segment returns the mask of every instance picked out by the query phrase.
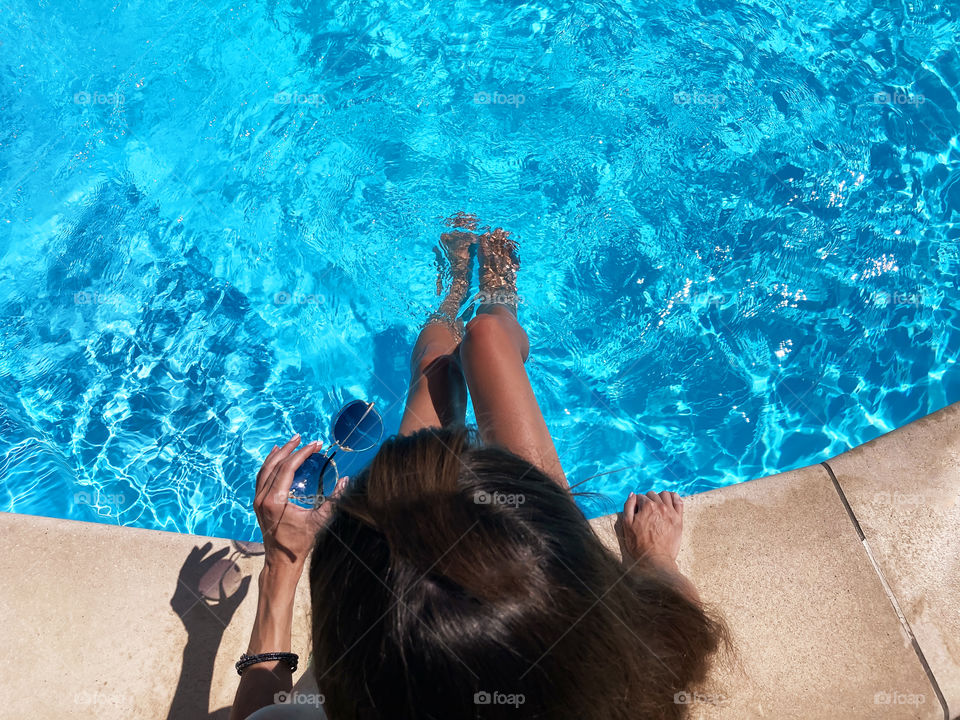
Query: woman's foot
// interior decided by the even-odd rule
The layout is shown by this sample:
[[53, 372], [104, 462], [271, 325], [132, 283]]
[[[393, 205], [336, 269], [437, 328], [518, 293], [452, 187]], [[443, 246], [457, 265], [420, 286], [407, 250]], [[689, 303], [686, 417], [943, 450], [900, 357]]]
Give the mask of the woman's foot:
[[449, 275], [449, 286], [438, 310], [431, 315], [427, 322], [438, 322], [446, 324], [451, 328], [459, 340], [463, 334], [463, 323], [458, 318], [459, 310], [469, 290], [471, 266], [471, 247], [477, 242], [477, 236], [470, 231], [477, 227], [477, 217], [461, 212], [447, 219], [446, 223], [458, 229], [443, 233], [440, 238], [440, 243], [443, 250], [437, 249], [437, 295], [444, 295], [444, 279]]
[[661, 572], [677, 585], [678, 589], [694, 601], [700, 600], [695, 587], [682, 575], [676, 562], [680, 547], [683, 523], [683, 500], [677, 493], [665, 491], [658, 494], [650, 490], [645, 496], [631, 493], [625, 503], [622, 518], [623, 535], [625, 548], [636, 564], [645, 564]]
[[683, 505], [680, 496], [676, 493], [664, 491], [658, 494], [650, 490], [645, 496], [631, 493], [625, 504], [623, 514], [624, 541], [627, 549], [633, 558], [638, 561], [647, 561], [655, 565], [675, 566], [679, 551], [682, 528]]
[[510, 237], [508, 232], [499, 227], [480, 236], [478, 254], [480, 262], [480, 291], [479, 298], [482, 305], [500, 304], [505, 305], [516, 315], [518, 300], [516, 285], [517, 274], [520, 264], [516, 242]]
[[[478, 221], [476, 217], [470, 214], [466, 214], [461, 211], [446, 220], [446, 224], [458, 229], [441, 234], [440, 242], [451, 268], [451, 274], [455, 277], [462, 275], [469, 278], [470, 249], [477, 241], [477, 236], [472, 232], [468, 232], [476, 229]], [[438, 295], [442, 293], [441, 277], [438, 277]]]
[[444, 221], [446, 225], [461, 228], [473, 231], [477, 229], [479, 221], [477, 217], [471, 213], [464, 213], [463, 211], [459, 211]]

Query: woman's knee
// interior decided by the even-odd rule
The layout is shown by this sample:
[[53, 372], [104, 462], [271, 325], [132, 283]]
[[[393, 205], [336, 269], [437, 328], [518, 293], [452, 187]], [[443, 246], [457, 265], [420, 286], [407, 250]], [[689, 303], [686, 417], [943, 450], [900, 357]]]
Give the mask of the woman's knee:
[[477, 315], [466, 324], [464, 335], [460, 349], [461, 357], [477, 353], [495, 352], [513, 347], [520, 353], [522, 360], [526, 362], [529, 352], [529, 343], [526, 333], [511, 313], [484, 312]]
[[450, 348], [438, 343], [433, 343], [422, 346], [416, 350], [411, 357], [411, 374], [414, 379], [426, 375], [431, 372], [435, 372], [440, 365], [445, 365], [452, 357]]
[[432, 367], [443, 357], [452, 355], [456, 351], [457, 343], [457, 336], [448, 328], [439, 324], [428, 324], [421, 332], [411, 354], [410, 365], [411, 374], [413, 378], [423, 375], [428, 369]]

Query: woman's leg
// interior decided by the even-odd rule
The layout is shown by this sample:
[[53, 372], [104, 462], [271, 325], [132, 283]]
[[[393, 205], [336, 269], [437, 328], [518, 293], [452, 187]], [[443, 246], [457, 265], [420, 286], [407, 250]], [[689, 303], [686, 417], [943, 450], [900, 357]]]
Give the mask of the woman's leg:
[[503, 447], [537, 466], [564, 488], [569, 487], [552, 439], [530, 384], [524, 365], [529, 353], [529, 341], [516, 316], [517, 301], [515, 279], [519, 263], [514, 245], [505, 232], [499, 229], [480, 237], [481, 277], [480, 290], [484, 303], [478, 309], [476, 316], [467, 323], [459, 353], [465, 378], [472, 400], [481, 436], [487, 443]]
[[454, 329], [439, 322], [431, 322], [423, 328], [414, 347], [411, 360], [411, 382], [399, 430], [399, 435], [408, 435], [424, 428], [464, 423], [467, 393], [463, 373], [455, 353], [459, 339]]
[[[477, 238], [472, 233], [455, 230], [441, 235], [441, 243], [445, 249], [451, 276], [450, 287], [437, 312], [433, 314], [418, 336], [411, 356], [411, 383], [398, 434], [407, 435], [424, 428], [464, 424], [467, 390], [457, 351], [462, 333], [462, 324], [456, 318], [469, 286], [470, 248]], [[459, 212], [447, 222], [457, 228], [476, 229], [476, 218]], [[438, 295], [442, 289], [443, 267], [438, 268]]]

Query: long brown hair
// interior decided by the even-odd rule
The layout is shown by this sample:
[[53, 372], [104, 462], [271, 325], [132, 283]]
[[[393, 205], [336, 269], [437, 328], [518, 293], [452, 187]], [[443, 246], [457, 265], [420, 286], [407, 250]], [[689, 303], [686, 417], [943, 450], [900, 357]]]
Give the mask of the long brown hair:
[[686, 707], [679, 696], [703, 682], [710, 658], [727, 637], [722, 623], [644, 566], [628, 569], [602, 545], [570, 495], [530, 463], [504, 450], [480, 445], [471, 429], [428, 430], [388, 440], [338, 501], [331, 523], [318, 536], [310, 567], [314, 659], [317, 679], [330, 720], [438, 718], [679, 718]]

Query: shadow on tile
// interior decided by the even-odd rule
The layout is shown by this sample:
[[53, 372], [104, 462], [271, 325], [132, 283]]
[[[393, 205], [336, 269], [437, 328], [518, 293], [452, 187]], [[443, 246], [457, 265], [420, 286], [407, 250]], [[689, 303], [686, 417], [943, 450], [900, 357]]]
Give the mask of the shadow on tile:
[[235, 561], [236, 557], [258, 554], [258, 545], [235, 542], [233, 554], [227, 546], [211, 554], [212, 543], [194, 547], [184, 562], [169, 604], [187, 630], [188, 639], [183, 652], [183, 662], [178, 682], [168, 715], [168, 720], [191, 718], [215, 720], [228, 720], [231, 708], [227, 706], [211, 712], [209, 708], [215, 661], [225, 631], [248, 592], [252, 576], [244, 576]]

